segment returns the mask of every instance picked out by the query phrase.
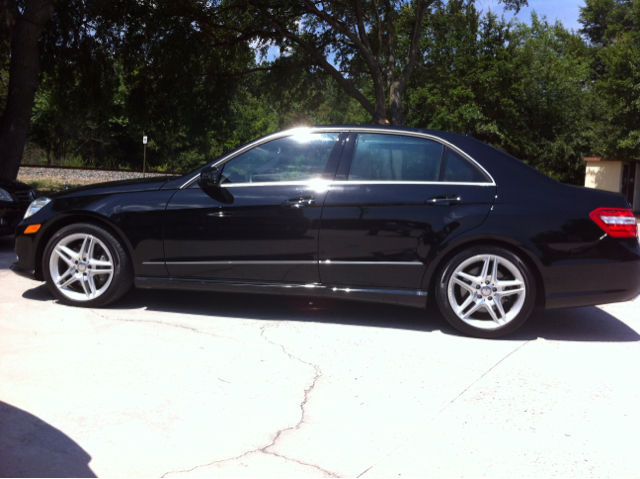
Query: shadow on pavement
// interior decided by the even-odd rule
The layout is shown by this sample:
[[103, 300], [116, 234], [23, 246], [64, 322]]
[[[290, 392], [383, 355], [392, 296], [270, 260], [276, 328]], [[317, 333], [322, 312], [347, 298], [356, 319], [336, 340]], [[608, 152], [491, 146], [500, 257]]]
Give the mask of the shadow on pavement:
[[[450, 327], [434, 305], [430, 304], [426, 310], [390, 305], [318, 298], [221, 293], [181, 291], [153, 291], [132, 289], [124, 298], [105, 308], [114, 311], [125, 311], [131, 309], [139, 309], [168, 313], [209, 316], [219, 316], [255, 320], [278, 320], [326, 323], [430, 332], [439, 330], [446, 334], [459, 335], [456, 330]], [[640, 341], [640, 335], [616, 317], [596, 307], [585, 307], [559, 310], [535, 310], [522, 328], [503, 340], [528, 340], [542, 338], [549, 340], [605, 342], [627, 342]], [[39, 301], [51, 301], [55, 299], [45, 285], [41, 285], [24, 292], [23, 298]]]
[[16, 256], [14, 250], [14, 236], [0, 236], [0, 270], [5, 269], [9, 269], [10, 265], [16, 260]]
[[[434, 305], [430, 304], [426, 311], [407, 307], [320, 298], [299, 297], [180, 291], [154, 291], [133, 289], [125, 297], [107, 308], [114, 310], [141, 309], [173, 313], [209, 316], [220, 316], [259, 320], [278, 320], [320, 322], [371, 327], [401, 329], [428, 332], [439, 330], [447, 334], [458, 335], [456, 331], [450, 327]], [[539, 338], [568, 341], [619, 342], [640, 341], [640, 335], [614, 316], [596, 307], [587, 307], [558, 310], [535, 310], [522, 329], [502, 340], [527, 340]], [[13, 260], [13, 237], [0, 237], [0, 269], [8, 268]], [[50, 301], [54, 299], [44, 284], [40, 284], [22, 294], [25, 299], [41, 301]]]
[[88, 465], [92, 457], [65, 434], [29, 413], [0, 401], [0, 477], [97, 477]]

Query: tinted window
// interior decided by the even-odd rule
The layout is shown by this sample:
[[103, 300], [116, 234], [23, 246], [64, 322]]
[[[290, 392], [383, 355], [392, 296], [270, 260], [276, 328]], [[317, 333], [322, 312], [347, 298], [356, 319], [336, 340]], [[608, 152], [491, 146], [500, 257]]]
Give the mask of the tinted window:
[[442, 181], [449, 182], [466, 182], [483, 183], [488, 182], [487, 178], [474, 166], [468, 161], [463, 158], [458, 154], [446, 147], [443, 164], [443, 170]]
[[221, 183], [248, 183], [298, 181], [304, 181], [321, 177], [323, 173], [334, 145], [338, 137], [338, 133], [320, 133], [316, 134], [303, 133], [279, 139], [261, 145], [250, 150], [233, 159], [224, 165]]
[[442, 149], [442, 145], [436, 142], [424, 139], [405, 136], [377, 134], [359, 134], [348, 178], [349, 181], [438, 181]]

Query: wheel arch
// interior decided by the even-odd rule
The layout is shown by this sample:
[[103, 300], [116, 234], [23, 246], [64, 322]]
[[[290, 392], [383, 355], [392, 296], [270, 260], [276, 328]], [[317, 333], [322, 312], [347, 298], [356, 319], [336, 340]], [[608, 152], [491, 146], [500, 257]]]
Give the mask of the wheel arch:
[[530, 269], [535, 279], [536, 285], [536, 300], [535, 305], [541, 307], [545, 307], [545, 286], [541, 270], [541, 265], [538, 259], [534, 253], [511, 239], [502, 237], [496, 237], [476, 237], [466, 238], [459, 241], [446, 247], [437, 254], [433, 261], [429, 263], [424, 276], [422, 285], [424, 289], [428, 290], [430, 298], [435, 298], [435, 288], [438, 278], [444, 277], [444, 269], [448, 261], [457, 254], [466, 249], [477, 246], [486, 245], [502, 247], [510, 251], [521, 259]]
[[35, 263], [35, 274], [37, 278], [43, 279], [42, 262], [45, 249], [52, 236], [61, 229], [67, 226], [77, 223], [89, 223], [106, 229], [124, 244], [129, 257], [133, 259], [133, 248], [123, 231], [114, 224], [106, 217], [86, 211], [66, 213], [55, 217], [52, 221], [46, 223], [46, 229], [43, 231], [36, 248]]

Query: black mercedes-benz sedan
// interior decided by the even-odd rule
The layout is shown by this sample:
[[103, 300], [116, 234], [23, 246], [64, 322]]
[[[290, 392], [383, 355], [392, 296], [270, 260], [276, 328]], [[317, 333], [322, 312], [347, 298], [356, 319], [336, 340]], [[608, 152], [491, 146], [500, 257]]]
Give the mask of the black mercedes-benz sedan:
[[77, 306], [100, 307], [118, 299], [131, 287], [325, 296], [425, 307], [428, 297], [433, 297], [450, 325], [469, 335], [492, 338], [511, 333], [524, 322], [535, 305], [546, 308], [572, 307], [630, 300], [640, 294], [640, 251], [636, 220], [623, 195], [563, 185], [509, 155], [471, 138], [441, 131], [369, 126], [331, 126], [288, 130], [260, 138], [184, 176], [106, 183], [67, 191], [33, 201], [16, 233], [17, 262], [11, 267], [16, 273], [45, 282], [62, 303]]

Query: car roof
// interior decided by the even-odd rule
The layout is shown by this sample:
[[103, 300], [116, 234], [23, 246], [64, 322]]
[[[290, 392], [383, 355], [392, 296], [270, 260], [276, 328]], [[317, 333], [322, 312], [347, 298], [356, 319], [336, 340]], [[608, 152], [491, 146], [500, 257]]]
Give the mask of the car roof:
[[[302, 127], [300, 128], [321, 129], [328, 128], [326, 129], [359, 130], [385, 130], [391, 132], [422, 133], [440, 137], [444, 134], [462, 136], [457, 134], [436, 130], [421, 128], [399, 126], [364, 124], [344, 124], [340, 125], [314, 125], [306, 127]], [[291, 128], [290, 130], [295, 130], [299, 128]]]

